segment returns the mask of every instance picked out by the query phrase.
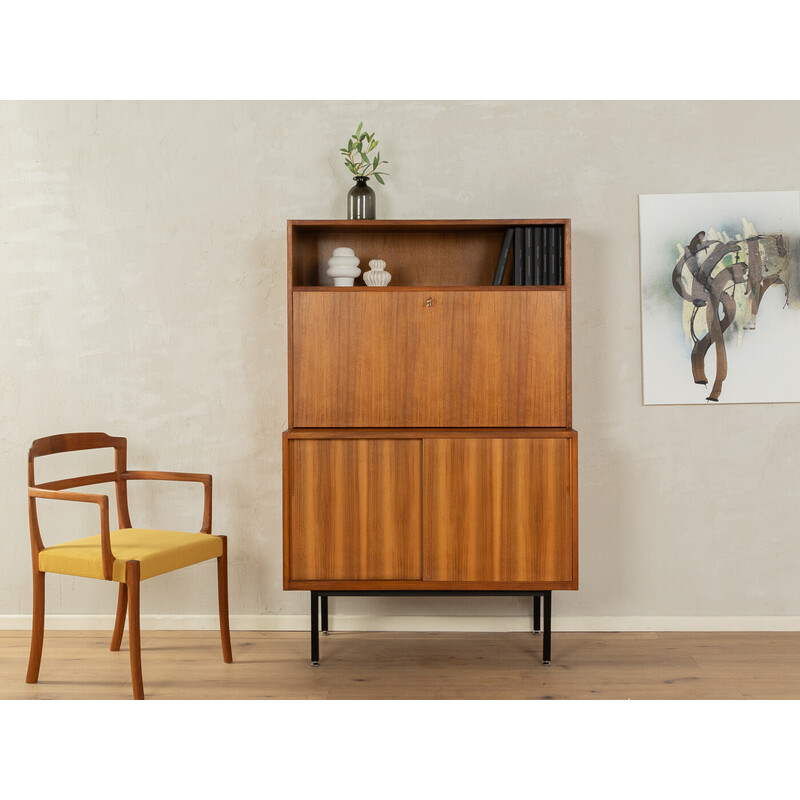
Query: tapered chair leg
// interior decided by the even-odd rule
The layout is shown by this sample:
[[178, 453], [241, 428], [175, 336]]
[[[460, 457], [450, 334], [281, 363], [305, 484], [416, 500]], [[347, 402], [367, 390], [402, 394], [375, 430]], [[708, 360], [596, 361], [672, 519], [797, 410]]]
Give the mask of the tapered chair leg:
[[129, 644], [133, 693], [134, 699], [144, 699], [141, 658], [140, 621], [140, 565], [138, 561], [127, 561], [126, 566], [126, 575], [128, 600]]
[[218, 588], [218, 598], [221, 642], [224, 662], [229, 663], [233, 662], [230, 634], [229, 619], [228, 596], [227, 542], [227, 536], [218, 536], [222, 541], [223, 550], [221, 556], [217, 558]]
[[128, 600], [127, 583], [120, 583], [119, 586], [118, 600], [115, 623], [110, 648], [111, 651], [119, 651], [123, 637]]
[[33, 616], [30, 655], [26, 679], [26, 683], [36, 683], [38, 679], [43, 646], [45, 599], [45, 573], [35, 570], [33, 574]]

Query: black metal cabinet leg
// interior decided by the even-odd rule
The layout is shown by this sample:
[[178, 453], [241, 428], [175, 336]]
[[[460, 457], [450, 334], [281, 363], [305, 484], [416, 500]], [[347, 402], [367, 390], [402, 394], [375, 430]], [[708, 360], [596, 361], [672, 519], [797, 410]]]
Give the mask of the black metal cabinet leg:
[[314, 667], [319, 665], [319, 593], [311, 591], [311, 663]]
[[534, 595], [533, 600], [533, 631], [534, 635], [541, 635], [541, 604], [539, 595]]
[[550, 665], [551, 661], [551, 595], [551, 591], [544, 592], [544, 605], [543, 648], [543, 665]]
[[329, 631], [328, 622], [328, 596], [322, 593], [321, 598], [321, 628], [323, 635], [328, 635]]

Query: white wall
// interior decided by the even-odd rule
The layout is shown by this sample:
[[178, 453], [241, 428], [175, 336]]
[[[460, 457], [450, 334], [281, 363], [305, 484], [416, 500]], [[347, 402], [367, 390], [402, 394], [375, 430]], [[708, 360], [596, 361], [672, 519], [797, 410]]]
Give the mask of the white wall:
[[[231, 610], [238, 627], [294, 627], [306, 624], [307, 594], [281, 591], [281, 432], [286, 425], [285, 227], [287, 218], [342, 218], [351, 182], [337, 152], [359, 120], [377, 132], [391, 177], [376, 191], [380, 218], [570, 217], [573, 221], [573, 348], [574, 425], [580, 434], [580, 591], [554, 596], [555, 627], [787, 627], [800, 620], [799, 528], [800, 405], [649, 407], [642, 406], [637, 194], [645, 193], [787, 190], [800, 188], [800, 104], [793, 102], [275, 102], [0, 102], [0, 489], [4, 514], [0, 583], [0, 625], [24, 624], [31, 605], [25, 482], [26, 449], [35, 437], [72, 430], [100, 430], [129, 437], [130, 467], [209, 471], [215, 478], [215, 531], [230, 536]], [[461, 614], [463, 626], [525, 627], [528, 602], [514, 599], [372, 599], [331, 601], [342, 625], [458, 626], [460, 621], [422, 618]], [[142, 610], [145, 615], [215, 614], [214, 567], [209, 563], [146, 583]], [[200, 496], [195, 487], [135, 487], [133, 523], [199, 527]], [[104, 615], [114, 613], [115, 586], [53, 576], [47, 580], [49, 613]], [[95, 532], [93, 508], [48, 510], [42, 515], [46, 542]], [[196, 624], [179, 617], [161, 624]]]

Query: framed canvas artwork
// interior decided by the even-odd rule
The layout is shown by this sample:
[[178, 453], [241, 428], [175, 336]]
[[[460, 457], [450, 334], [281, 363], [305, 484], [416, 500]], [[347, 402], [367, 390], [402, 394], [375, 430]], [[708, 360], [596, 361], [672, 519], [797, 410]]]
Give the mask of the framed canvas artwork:
[[639, 196], [643, 365], [643, 397], [645, 405], [731, 403], [800, 402], [800, 191], [646, 195]]

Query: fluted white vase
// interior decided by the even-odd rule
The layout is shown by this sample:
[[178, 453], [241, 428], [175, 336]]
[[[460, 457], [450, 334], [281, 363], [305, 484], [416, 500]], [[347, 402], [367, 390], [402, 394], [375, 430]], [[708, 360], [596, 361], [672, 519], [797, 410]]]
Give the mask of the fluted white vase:
[[338, 247], [333, 250], [333, 255], [328, 261], [328, 266], [327, 275], [333, 278], [335, 286], [353, 286], [355, 278], [359, 277], [361, 271], [358, 267], [360, 260], [351, 248], [343, 247]]
[[390, 282], [392, 277], [390, 273], [386, 271], [386, 262], [379, 259], [374, 259], [369, 262], [370, 270], [365, 272], [363, 278], [366, 285], [374, 287], [386, 287]]

